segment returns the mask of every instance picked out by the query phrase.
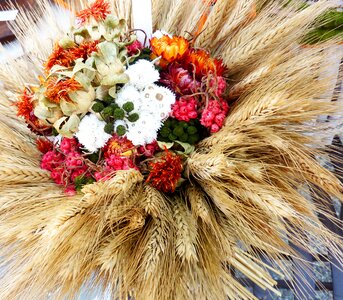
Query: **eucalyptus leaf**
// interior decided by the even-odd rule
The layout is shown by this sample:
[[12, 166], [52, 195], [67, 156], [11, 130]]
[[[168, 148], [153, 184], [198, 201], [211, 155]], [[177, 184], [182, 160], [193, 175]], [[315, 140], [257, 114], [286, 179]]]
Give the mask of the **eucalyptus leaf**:
[[110, 69], [110, 68], [101, 58], [97, 57], [95, 57], [94, 60], [96, 67], [96, 69], [100, 75], [105, 76], [109, 73]]
[[87, 64], [83, 62], [83, 58], [82, 58], [75, 60], [75, 65], [73, 69], [74, 74], [83, 70], [87, 70], [95, 72], [95, 70], [92, 66], [88, 65]]
[[74, 35], [78, 35], [84, 37], [82, 38], [86, 38], [90, 37], [90, 35], [88, 29], [85, 27], [80, 27], [82, 28], [77, 29], [74, 31]]
[[[88, 90], [91, 85], [91, 83], [94, 78], [90, 78], [83, 73], [80, 72], [76, 74], [74, 78], [76, 81], [80, 83], [85, 90]], [[95, 72], [93, 75], [95, 76]]]
[[61, 74], [61, 71], [65, 71], [65, 72], [69, 71], [69, 68], [65, 67], [66, 66], [54, 65], [51, 69], [48, 77], [52, 76], [50, 75], [55, 75], [57, 72], [57, 74]]
[[68, 93], [73, 102], [75, 102], [77, 109], [73, 112], [76, 114], [83, 114], [88, 112], [92, 106], [94, 101], [95, 101], [95, 90], [92, 86], [91, 88], [90, 86], [89, 91], [77, 91], [72, 93]]
[[35, 108], [34, 111], [34, 115], [38, 117], [38, 118], [43, 120], [46, 119], [53, 117], [53, 114], [49, 108], [43, 105], [41, 104], [43, 103], [39, 103]]
[[114, 29], [115, 28], [120, 25], [119, 24], [120, 20], [113, 15], [108, 15], [105, 20], [105, 25], [110, 28]]

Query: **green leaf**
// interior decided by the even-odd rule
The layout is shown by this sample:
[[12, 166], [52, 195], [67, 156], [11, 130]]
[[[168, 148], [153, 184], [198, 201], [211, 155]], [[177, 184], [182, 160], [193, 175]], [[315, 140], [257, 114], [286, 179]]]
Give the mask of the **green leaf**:
[[111, 64], [113, 60], [117, 58], [118, 54], [118, 49], [117, 45], [111, 42], [109, 42], [105, 41], [105, 42], [100, 43], [99, 42], [98, 47], [102, 54], [103, 59], [104, 57], [104, 62], [107, 64]]
[[64, 117], [59, 119], [59, 120], [54, 123], [54, 127], [61, 135], [65, 137], [72, 138], [75, 132], [77, 132], [80, 121], [79, 117], [77, 115], [73, 115], [69, 117]]
[[115, 99], [117, 96], [117, 89], [115, 85], [114, 87], [110, 88], [108, 92], [111, 97]]
[[158, 145], [161, 150], [165, 150], [165, 148], [170, 149], [174, 146], [174, 143], [169, 143], [158, 141], [157, 140]]
[[66, 36], [64, 37], [60, 40], [58, 44], [60, 44], [58, 45], [64, 49], [68, 49], [74, 47], [75, 45], [74, 41], [73, 41], [70, 37]]
[[105, 20], [105, 25], [108, 26], [108, 27], [113, 29], [119, 26], [119, 19], [117, 18], [113, 15], [108, 15]]
[[175, 143], [176, 143], [183, 147], [184, 151], [183, 153], [187, 155], [188, 155], [195, 151], [195, 146], [191, 145], [190, 144], [178, 141], [175, 141]]

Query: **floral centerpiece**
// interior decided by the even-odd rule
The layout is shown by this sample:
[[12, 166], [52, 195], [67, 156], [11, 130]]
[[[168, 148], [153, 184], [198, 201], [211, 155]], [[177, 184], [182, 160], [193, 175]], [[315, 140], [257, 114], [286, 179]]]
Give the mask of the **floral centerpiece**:
[[186, 179], [184, 175], [184, 162], [193, 151], [199, 141], [219, 131], [223, 126], [229, 110], [227, 95], [227, 83], [224, 77], [225, 67], [220, 59], [212, 58], [208, 51], [194, 48], [186, 38], [157, 31], [147, 45], [142, 45], [133, 32], [129, 33], [125, 22], [110, 14], [109, 4], [103, 1], [97, 1], [93, 6], [77, 14], [76, 24], [71, 31], [58, 41], [45, 64], [45, 75], [40, 77], [40, 86], [27, 86], [16, 104], [18, 108], [18, 115], [24, 118], [32, 131], [38, 134], [37, 143], [38, 149], [43, 153], [41, 168], [50, 172], [55, 183], [64, 186], [66, 193], [71, 194], [81, 190], [84, 185], [112, 178], [117, 171], [133, 169], [139, 170], [147, 182], [162, 192], [171, 193]]

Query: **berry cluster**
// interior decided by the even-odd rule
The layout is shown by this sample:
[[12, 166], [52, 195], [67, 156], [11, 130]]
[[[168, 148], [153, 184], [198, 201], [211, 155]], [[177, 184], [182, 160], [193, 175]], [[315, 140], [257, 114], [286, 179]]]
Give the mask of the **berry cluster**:
[[229, 108], [228, 104], [224, 101], [210, 100], [208, 106], [204, 110], [201, 117], [200, 121], [202, 125], [209, 129], [211, 133], [213, 133], [217, 132], [223, 127], [225, 119], [227, 115]]
[[43, 155], [41, 163], [41, 168], [51, 172], [51, 177], [55, 182], [56, 184], [66, 186], [66, 191], [70, 194], [75, 193], [77, 188], [78, 188], [77, 183], [84, 182], [84, 184], [94, 182], [94, 181], [88, 167], [87, 162], [80, 150], [80, 146], [75, 138], [70, 139], [66, 138], [63, 138], [59, 147], [52, 150], [50, 150]]
[[129, 101], [129, 102], [124, 103], [121, 107], [116, 103], [112, 97], [108, 95], [103, 101], [97, 100], [94, 104], [92, 108], [93, 111], [100, 114], [103, 119], [106, 123], [104, 130], [106, 133], [111, 134], [115, 133], [119, 136], [124, 136], [127, 130], [125, 126], [119, 123], [125, 119], [132, 123], [136, 122], [139, 118], [139, 115], [134, 111], [135, 107], [133, 103]]
[[168, 118], [163, 125], [159, 133], [158, 140], [164, 142], [170, 142], [179, 141], [184, 143], [188, 143], [191, 145], [193, 145], [200, 141], [203, 134], [202, 126], [198, 122], [197, 120], [191, 120], [188, 122], [183, 121], [179, 121], [173, 118]]
[[196, 119], [198, 117], [197, 106], [198, 104], [196, 99], [194, 98], [189, 98], [183, 97], [176, 101], [176, 102], [173, 107], [173, 109], [172, 116], [178, 120], [180, 121], [184, 121], [188, 122], [192, 119]]

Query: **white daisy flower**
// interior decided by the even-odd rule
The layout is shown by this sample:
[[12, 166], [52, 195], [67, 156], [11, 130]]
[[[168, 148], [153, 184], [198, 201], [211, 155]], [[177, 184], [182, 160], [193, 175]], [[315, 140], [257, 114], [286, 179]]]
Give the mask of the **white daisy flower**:
[[142, 59], [140, 60], [139, 60], [134, 64], [128, 67], [128, 68], [125, 73], [129, 76], [130, 80], [129, 83], [135, 86], [137, 89], [142, 90], [147, 86], [151, 84], [152, 84], [160, 79], [160, 76], [158, 71], [155, 67], [153, 63], [147, 60]]
[[172, 110], [171, 106], [176, 102], [176, 96], [172, 91], [167, 88], [157, 86], [153, 84], [146, 87], [142, 93], [143, 95], [143, 104], [142, 108], [148, 110], [152, 112], [161, 120], [166, 119], [170, 114]]
[[127, 138], [135, 145], [144, 145], [152, 142], [157, 139], [157, 134], [162, 124], [160, 120], [155, 117], [154, 113], [150, 112], [143, 111], [140, 113], [140, 117], [138, 121], [131, 123], [127, 123], [128, 127]]
[[104, 146], [111, 137], [111, 135], [107, 134], [104, 130], [106, 123], [103, 121], [99, 120], [95, 114], [91, 114], [84, 117], [81, 121], [79, 125], [79, 131], [75, 135], [79, 141], [88, 151], [92, 153], [97, 151]]
[[126, 103], [128, 102], [132, 102], [134, 104], [135, 110], [139, 109], [142, 103], [142, 98], [141, 100], [142, 95], [141, 94], [133, 85], [127, 84], [123, 86], [123, 87], [117, 95], [116, 103], [121, 107]]

